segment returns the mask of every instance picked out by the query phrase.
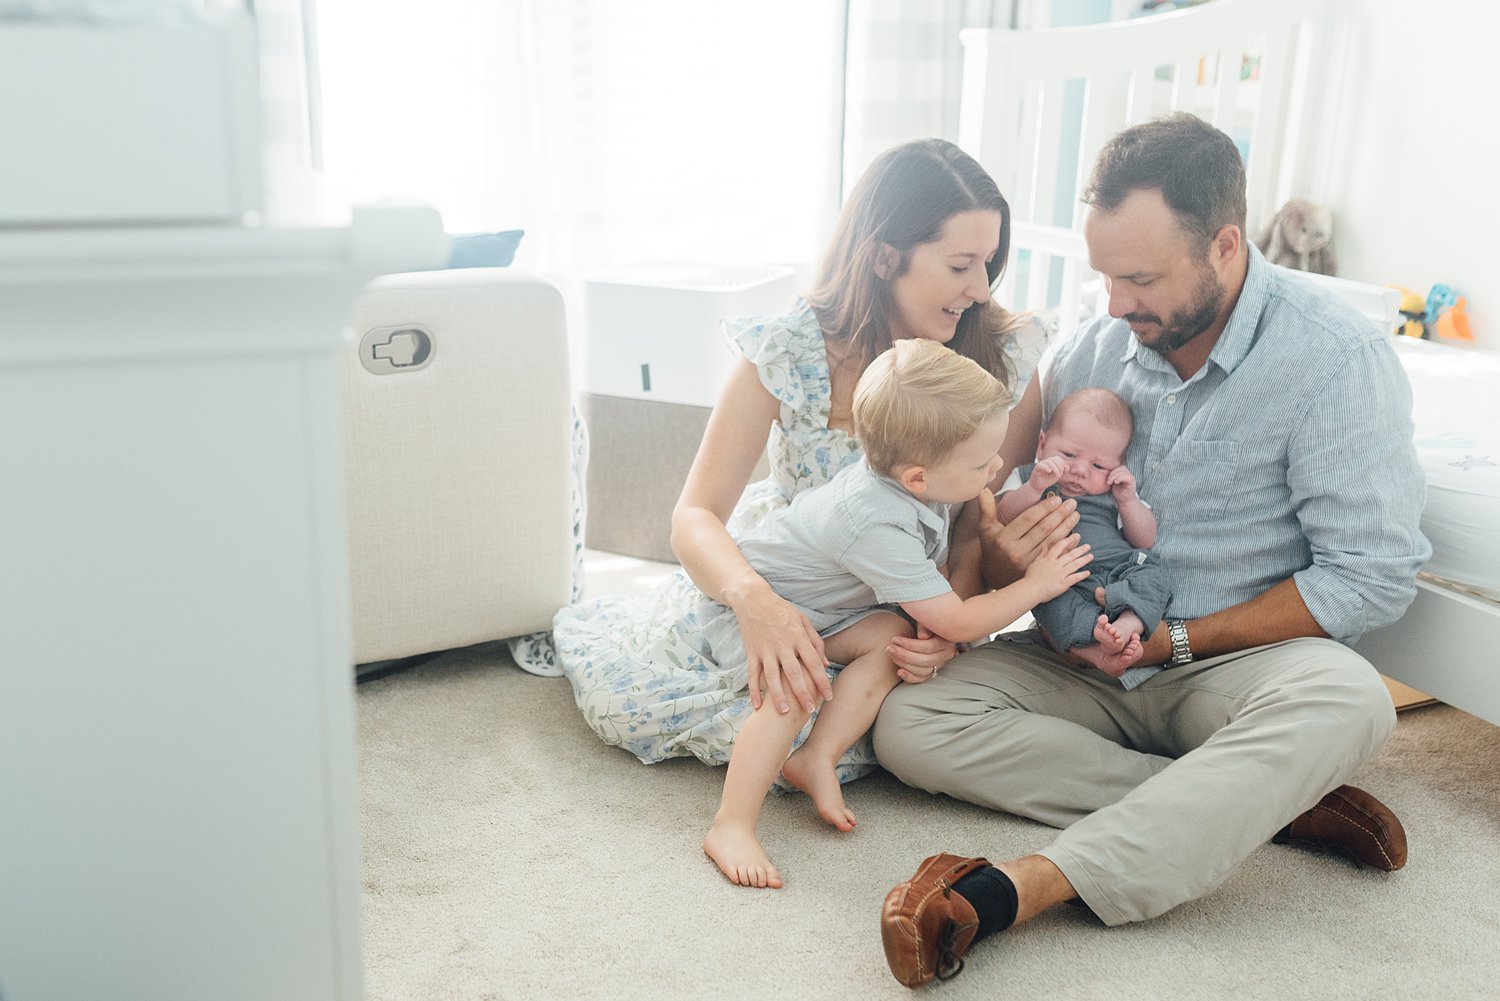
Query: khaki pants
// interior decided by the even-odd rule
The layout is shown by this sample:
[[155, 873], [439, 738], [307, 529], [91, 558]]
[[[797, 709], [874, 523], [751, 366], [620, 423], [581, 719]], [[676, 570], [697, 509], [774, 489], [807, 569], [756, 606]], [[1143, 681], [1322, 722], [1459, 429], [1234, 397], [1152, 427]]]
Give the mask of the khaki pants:
[[1298, 639], [1198, 661], [1159, 673], [1131, 692], [1095, 669], [1071, 666], [1045, 648], [1019, 641], [997, 641], [957, 657], [931, 683], [898, 686], [885, 701], [873, 733], [878, 761], [906, 784], [1065, 828], [1041, 854], [1057, 865], [1086, 904], [1109, 926], [1150, 918], [1212, 890], [1255, 848], [1349, 777], [1377, 752], [1394, 727], [1395, 713], [1387, 690], [1369, 662], [1332, 640]]

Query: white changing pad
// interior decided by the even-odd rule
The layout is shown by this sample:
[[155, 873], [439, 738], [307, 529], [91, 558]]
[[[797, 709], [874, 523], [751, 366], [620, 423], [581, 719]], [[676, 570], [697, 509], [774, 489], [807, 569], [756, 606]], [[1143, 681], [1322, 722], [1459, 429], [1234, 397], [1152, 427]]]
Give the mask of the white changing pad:
[[1415, 443], [1427, 480], [1427, 501], [1421, 525], [1435, 552], [1423, 572], [1464, 586], [1500, 602], [1500, 354], [1396, 337], [1397, 352], [1409, 376], [1414, 396]]

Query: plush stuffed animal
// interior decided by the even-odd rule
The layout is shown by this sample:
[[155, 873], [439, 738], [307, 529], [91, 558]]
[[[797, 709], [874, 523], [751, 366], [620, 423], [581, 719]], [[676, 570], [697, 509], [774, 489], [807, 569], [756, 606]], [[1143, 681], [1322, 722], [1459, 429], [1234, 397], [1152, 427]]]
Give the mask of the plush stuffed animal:
[[1329, 275], [1334, 275], [1336, 268], [1333, 240], [1333, 225], [1331, 213], [1327, 208], [1303, 199], [1291, 199], [1279, 209], [1256, 243], [1269, 261], [1294, 269]]

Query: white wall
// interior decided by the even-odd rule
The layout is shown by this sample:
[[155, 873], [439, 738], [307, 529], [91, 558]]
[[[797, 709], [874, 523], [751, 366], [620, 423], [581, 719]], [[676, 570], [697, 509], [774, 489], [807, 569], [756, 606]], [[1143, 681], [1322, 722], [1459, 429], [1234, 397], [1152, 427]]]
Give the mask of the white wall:
[[1433, 283], [1444, 282], [1469, 299], [1468, 310], [1478, 345], [1500, 351], [1500, 122], [1500, 7], [1487, 0], [1426, 0], [1421, 5], [1393, 0], [1335, 0], [1335, 6], [1352, 21], [1352, 40], [1328, 203], [1334, 214], [1341, 276], [1374, 283], [1403, 285], [1424, 295]]

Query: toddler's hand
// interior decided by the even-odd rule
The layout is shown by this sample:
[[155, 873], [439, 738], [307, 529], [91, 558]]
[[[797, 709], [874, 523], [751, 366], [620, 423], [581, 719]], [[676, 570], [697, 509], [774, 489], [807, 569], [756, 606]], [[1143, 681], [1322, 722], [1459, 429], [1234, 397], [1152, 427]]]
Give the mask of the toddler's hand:
[[1032, 562], [1027, 569], [1025, 577], [1044, 587], [1046, 601], [1056, 597], [1088, 577], [1088, 572], [1082, 568], [1092, 561], [1093, 557], [1087, 544], [1079, 545], [1079, 536], [1074, 535], [1060, 541]]
[[1058, 456], [1055, 456], [1040, 460], [1036, 463], [1028, 480], [1028, 484], [1040, 494], [1058, 482], [1066, 470], [1065, 460]]
[[1111, 470], [1106, 480], [1117, 502], [1128, 502], [1136, 496], [1136, 481], [1134, 476], [1126, 466], [1120, 465]]

